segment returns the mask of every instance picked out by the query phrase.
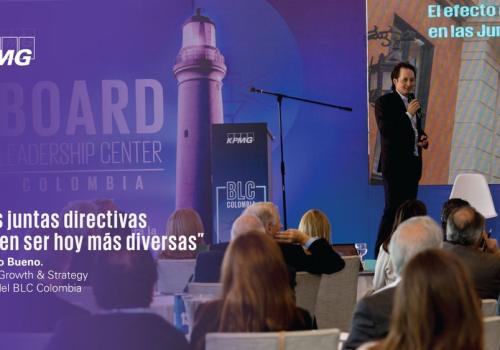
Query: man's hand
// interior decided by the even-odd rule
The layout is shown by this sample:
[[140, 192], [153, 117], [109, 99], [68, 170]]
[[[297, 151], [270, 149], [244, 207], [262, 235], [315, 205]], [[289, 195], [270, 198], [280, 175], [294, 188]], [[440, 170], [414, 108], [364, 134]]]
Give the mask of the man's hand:
[[303, 245], [308, 241], [310, 237], [306, 234], [298, 230], [294, 229], [289, 229], [285, 231], [281, 231], [274, 235], [275, 240], [276, 240], [280, 243], [298, 243], [302, 245]]
[[416, 113], [421, 107], [419, 101], [416, 99], [414, 99], [408, 104], [407, 111], [410, 115], [414, 116]]
[[482, 234], [482, 238], [484, 239], [485, 245], [485, 252], [497, 255], [498, 256], [500, 256], [500, 250], [498, 246], [498, 242], [496, 239], [492, 238], [488, 238], [488, 236], [485, 231]]
[[417, 146], [418, 146], [424, 149], [427, 149], [429, 145], [428, 138], [426, 135], [421, 135], [419, 139], [419, 142], [417, 142]]

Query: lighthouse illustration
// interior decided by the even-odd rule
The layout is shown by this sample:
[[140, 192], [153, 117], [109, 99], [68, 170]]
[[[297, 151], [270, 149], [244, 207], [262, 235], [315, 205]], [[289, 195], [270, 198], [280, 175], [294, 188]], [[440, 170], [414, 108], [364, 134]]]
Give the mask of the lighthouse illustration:
[[222, 80], [226, 73], [224, 58], [216, 46], [215, 25], [208, 17], [201, 15], [201, 10], [197, 9], [195, 14], [184, 23], [182, 31], [182, 47], [177, 56], [173, 71], [178, 82], [178, 116], [177, 139], [176, 178], [176, 208], [193, 208], [200, 214], [207, 232], [211, 232], [212, 226], [211, 164], [211, 126], [215, 123], [223, 123], [222, 86]]

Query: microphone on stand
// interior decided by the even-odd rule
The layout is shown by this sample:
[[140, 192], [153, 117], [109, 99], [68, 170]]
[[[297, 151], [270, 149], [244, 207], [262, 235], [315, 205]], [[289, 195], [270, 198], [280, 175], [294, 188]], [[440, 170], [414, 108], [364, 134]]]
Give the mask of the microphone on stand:
[[256, 89], [256, 88], [252, 86], [249, 91], [251, 92], [258, 93], [263, 93], [263, 90], [261, 89]]

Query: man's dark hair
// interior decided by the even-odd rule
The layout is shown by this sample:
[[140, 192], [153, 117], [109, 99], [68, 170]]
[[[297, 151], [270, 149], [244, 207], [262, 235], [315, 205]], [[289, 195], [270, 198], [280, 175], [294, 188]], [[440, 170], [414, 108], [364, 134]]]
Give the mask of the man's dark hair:
[[479, 241], [482, 232], [484, 228], [485, 221], [484, 217], [471, 206], [463, 206], [452, 211], [448, 218], [447, 225], [447, 240], [456, 244], [467, 246], [473, 245]]
[[459, 198], [452, 198], [443, 203], [441, 214], [441, 223], [443, 230], [446, 236], [446, 227], [448, 218], [452, 211], [456, 209], [457, 208], [465, 206], [470, 206], [469, 202], [463, 199]]
[[396, 91], [396, 88], [393, 82], [394, 79], [398, 79], [399, 78], [401, 69], [404, 68], [409, 69], [413, 71], [415, 76], [415, 78], [417, 74], [416, 69], [413, 65], [407, 62], [399, 62], [394, 68], [391, 74], [391, 82], [392, 86], [391, 87], [392, 91]]
[[98, 306], [103, 309], [112, 309], [129, 308], [148, 307], [152, 300], [153, 289], [157, 279], [156, 263], [149, 251], [135, 251], [119, 250], [121, 251], [105, 252], [99, 253], [96, 257], [92, 274], [92, 282], [93, 290]]

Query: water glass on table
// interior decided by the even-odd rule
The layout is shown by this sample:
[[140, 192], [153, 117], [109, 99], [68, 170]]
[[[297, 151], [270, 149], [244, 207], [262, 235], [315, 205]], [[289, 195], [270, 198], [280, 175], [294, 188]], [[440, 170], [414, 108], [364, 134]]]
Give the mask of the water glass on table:
[[366, 255], [368, 250], [367, 247], [367, 243], [361, 242], [363, 243], [355, 243], [355, 247], [356, 249], [362, 265], [364, 270], [364, 262], [363, 258], [365, 254]]

